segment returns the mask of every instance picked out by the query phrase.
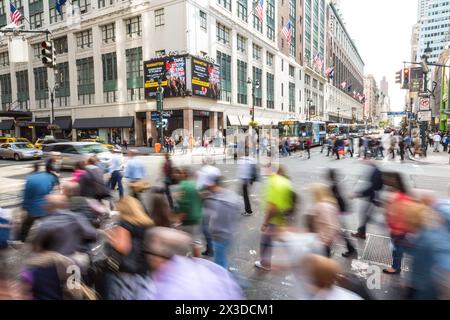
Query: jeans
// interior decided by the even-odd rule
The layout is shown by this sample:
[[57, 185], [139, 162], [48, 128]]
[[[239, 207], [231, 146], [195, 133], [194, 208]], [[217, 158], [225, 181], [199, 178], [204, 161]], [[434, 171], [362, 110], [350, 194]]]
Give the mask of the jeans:
[[393, 246], [393, 253], [392, 251], [393, 261], [392, 268], [396, 270], [396, 271], [400, 271], [401, 269], [402, 260], [404, 252], [403, 242], [405, 238], [405, 235], [391, 235], [392, 242]]
[[228, 263], [227, 258], [230, 247], [230, 241], [228, 240], [212, 240], [212, 243], [214, 255], [214, 262], [219, 265], [226, 269], [228, 268]]
[[248, 181], [244, 181], [243, 184], [243, 195], [245, 207], [245, 212], [249, 214], [252, 213], [252, 210], [250, 201], [248, 193], [248, 189], [249, 183]]
[[436, 141], [434, 143], [434, 152], [439, 152], [439, 145], [440, 143]]
[[278, 226], [271, 224], [269, 224], [266, 232], [262, 233], [261, 238], [260, 248], [261, 260], [261, 264], [265, 267], [271, 268], [272, 246], [272, 234]]
[[116, 186], [117, 183], [119, 191], [119, 196], [121, 199], [124, 195], [124, 191], [122, 181], [122, 175], [120, 171], [113, 171], [111, 175], [111, 182], [110, 186], [112, 190], [115, 190]]

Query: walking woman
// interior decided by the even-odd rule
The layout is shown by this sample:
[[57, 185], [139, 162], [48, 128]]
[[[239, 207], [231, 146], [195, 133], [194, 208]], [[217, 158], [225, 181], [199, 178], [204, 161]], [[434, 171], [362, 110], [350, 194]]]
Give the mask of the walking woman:
[[116, 206], [120, 213], [118, 221], [115, 227], [108, 231], [108, 246], [109, 251], [108, 262], [108, 268], [105, 274], [104, 285], [99, 291], [104, 299], [109, 300], [136, 300], [138, 291], [145, 283], [145, 275], [148, 270], [142, 250], [144, 237], [146, 230], [152, 226], [153, 222], [145, 212], [140, 202], [136, 199], [127, 195], [119, 201]]
[[405, 184], [400, 174], [396, 172], [391, 173], [383, 173], [383, 184], [391, 188], [392, 192], [388, 201], [385, 207], [386, 211], [386, 220], [391, 236], [393, 248], [392, 257], [393, 255], [393, 263], [391, 267], [383, 270], [384, 273], [389, 274], [399, 274], [401, 271], [402, 260], [405, 249], [404, 247], [406, 234], [409, 232], [405, 219], [406, 214], [405, 212], [406, 204], [412, 201], [411, 197], [409, 195]]

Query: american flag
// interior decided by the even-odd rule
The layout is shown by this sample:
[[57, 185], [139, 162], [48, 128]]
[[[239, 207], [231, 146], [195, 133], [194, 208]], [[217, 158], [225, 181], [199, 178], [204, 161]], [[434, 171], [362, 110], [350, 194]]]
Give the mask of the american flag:
[[11, 22], [17, 25], [20, 20], [22, 19], [22, 15], [19, 10], [17, 10], [15, 6], [11, 3], [10, 4], [10, 10]]
[[321, 57], [320, 58], [320, 53], [317, 53], [313, 60], [313, 63], [314, 67], [318, 69], [318, 70], [322, 70], [323, 65], [323, 61]]
[[291, 42], [292, 30], [293, 26], [291, 20], [288, 20], [287, 24], [283, 27], [282, 32], [286, 39], [288, 43], [288, 47], [289, 47]]
[[255, 8], [255, 9], [256, 14], [262, 23], [263, 20], [263, 16], [264, 8], [263, 10], [264, 4], [264, 0], [258, 0], [258, 2]]

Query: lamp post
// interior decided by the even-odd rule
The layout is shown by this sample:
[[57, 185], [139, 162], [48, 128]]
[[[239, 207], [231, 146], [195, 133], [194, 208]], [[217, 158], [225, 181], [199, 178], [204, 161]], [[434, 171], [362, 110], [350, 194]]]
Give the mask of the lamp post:
[[307, 101], [308, 105], [307, 116], [307, 120], [310, 121], [310, 112], [312, 104], [312, 102], [313, 102], [311, 98], [308, 98]]
[[247, 83], [248, 85], [252, 84], [252, 100], [251, 115], [252, 123], [254, 123], [255, 119], [255, 89], [259, 89], [260, 85], [259, 80], [254, 81], [250, 78], [248, 78]]
[[59, 84], [57, 83], [51, 88], [49, 88], [50, 96], [51, 109], [50, 120], [51, 135], [54, 136], [54, 122], [55, 118], [54, 109], [55, 93], [59, 88]]
[[[428, 43], [423, 55], [421, 57], [421, 64], [424, 76], [424, 79], [423, 94], [425, 97], [429, 97], [428, 86], [428, 74], [430, 71], [428, 66], [428, 62], [429, 54], [433, 51], [430, 47], [430, 43]], [[426, 131], [428, 127], [428, 123], [424, 121], [422, 121], [420, 125], [420, 128], [422, 144], [421, 146], [424, 153], [423, 153], [426, 158], [427, 142]]]

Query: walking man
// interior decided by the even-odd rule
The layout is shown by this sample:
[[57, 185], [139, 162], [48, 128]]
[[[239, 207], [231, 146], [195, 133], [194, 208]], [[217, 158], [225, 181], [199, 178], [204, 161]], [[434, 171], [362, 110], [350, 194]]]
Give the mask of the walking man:
[[439, 146], [441, 141], [441, 137], [439, 133], [437, 132], [436, 132], [433, 137], [434, 147], [434, 151], [432, 152], [440, 152], [439, 150]]
[[253, 185], [253, 172], [255, 164], [253, 159], [249, 156], [247, 151], [246, 156], [242, 157], [239, 162], [239, 176], [241, 180], [245, 209], [244, 216], [249, 216], [253, 214], [248, 192], [249, 186]]
[[119, 191], [119, 198], [123, 198], [124, 194], [122, 180], [122, 168], [123, 170], [122, 156], [121, 151], [114, 149], [113, 150], [113, 154], [111, 162], [111, 165], [109, 169], [111, 176], [110, 184], [111, 190], [115, 190], [117, 184]]

